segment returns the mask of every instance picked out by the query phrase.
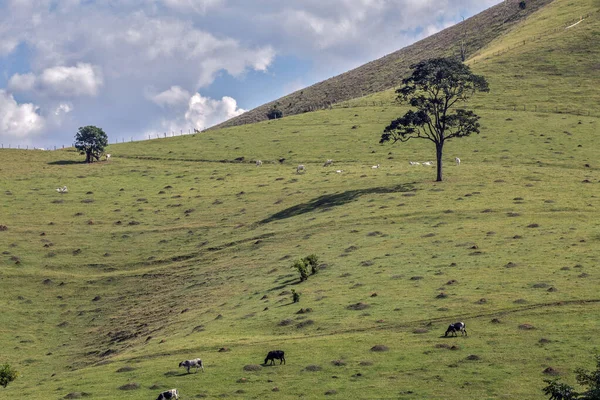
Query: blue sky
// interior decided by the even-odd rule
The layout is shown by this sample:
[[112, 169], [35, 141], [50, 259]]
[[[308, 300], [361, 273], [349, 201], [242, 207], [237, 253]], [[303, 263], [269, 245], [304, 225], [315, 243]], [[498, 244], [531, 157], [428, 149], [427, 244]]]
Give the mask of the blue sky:
[[267, 102], [390, 53], [456, 23], [502, 1], [500, 0], [130, 0], [0, 0], [0, 143], [13, 146], [50, 147], [70, 144], [79, 126], [95, 125], [105, 129], [110, 141], [154, 137], [158, 134], [203, 129]]

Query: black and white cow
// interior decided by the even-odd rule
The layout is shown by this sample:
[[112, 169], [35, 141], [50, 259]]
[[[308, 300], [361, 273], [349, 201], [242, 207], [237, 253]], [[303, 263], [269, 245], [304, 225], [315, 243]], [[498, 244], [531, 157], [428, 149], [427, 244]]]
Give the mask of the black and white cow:
[[465, 323], [461, 322], [455, 322], [457, 323], [450, 324], [447, 330], [446, 331], [444, 336], [448, 336], [448, 334], [450, 334], [454, 336], [457, 336], [457, 332], [461, 331], [461, 335], [463, 335], [467, 336], [466, 326]]
[[195, 367], [196, 369], [196, 374], [198, 370], [198, 369], [202, 369], [203, 373], [204, 372], [203, 361], [199, 358], [195, 359], [182, 361], [183, 362], [179, 363], [179, 367], [184, 367], [186, 368], [188, 373], [190, 373], [190, 368]]
[[265, 359], [264, 363], [266, 366], [269, 361], [270, 361], [271, 365], [275, 365], [275, 360], [278, 359], [280, 360], [280, 364], [285, 363], [284, 351], [280, 350], [276, 350], [274, 351], [270, 351]]
[[157, 400], [166, 400], [175, 399], [175, 400], [179, 399], [179, 395], [177, 389], [171, 389], [161, 393], [158, 397]]

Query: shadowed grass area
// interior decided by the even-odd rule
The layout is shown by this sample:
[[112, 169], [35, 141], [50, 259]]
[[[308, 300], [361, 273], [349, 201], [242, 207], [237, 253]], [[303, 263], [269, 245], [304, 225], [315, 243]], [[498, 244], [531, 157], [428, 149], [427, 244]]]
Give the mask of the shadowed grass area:
[[259, 222], [265, 224], [275, 221], [295, 217], [307, 213], [318, 211], [327, 211], [333, 207], [341, 206], [349, 202], [355, 201], [360, 197], [365, 195], [374, 194], [407, 193], [413, 190], [412, 185], [399, 185], [392, 187], [384, 187], [352, 190], [341, 193], [326, 195], [321, 196], [303, 204], [299, 204], [276, 213], [268, 218]]

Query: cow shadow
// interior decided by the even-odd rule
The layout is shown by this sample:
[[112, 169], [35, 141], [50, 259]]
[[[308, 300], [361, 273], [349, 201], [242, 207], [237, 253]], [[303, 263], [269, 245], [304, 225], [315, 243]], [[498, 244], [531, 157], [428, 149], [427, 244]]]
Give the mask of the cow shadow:
[[56, 161], [48, 162], [48, 165], [71, 165], [86, 164], [85, 161], [66, 160], [58, 160], [60, 161]]
[[327, 211], [335, 207], [344, 205], [357, 200], [362, 196], [372, 194], [406, 193], [414, 190], [413, 184], [401, 184], [389, 187], [379, 187], [351, 190], [340, 193], [330, 194], [323, 195], [309, 201], [309, 202], [296, 205], [276, 213], [265, 219], [259, 221], [259, 224], [267, 224], [272, 222], [289, 218], [316, 211]]

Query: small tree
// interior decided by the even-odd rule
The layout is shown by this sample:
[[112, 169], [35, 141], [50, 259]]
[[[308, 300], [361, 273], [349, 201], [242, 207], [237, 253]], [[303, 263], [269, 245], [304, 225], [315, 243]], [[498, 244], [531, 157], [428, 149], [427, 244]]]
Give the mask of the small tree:
[[275, 106], [267, 113], [267, 115], [268, 119], [272, 120], [273, 119], [278, 119], [283, 117], [283, 112], [280, 110]]
[[568, 384], [562, 383], [557, 380], [544, 380], [548, 385], [542, 389], [545, 395], [548, 395], [550, 400], [600, 400], [600, 355], [596, 355], [596, 369], [592, 371], [587, 371], [581, 368], [576, 370], [576, 378], [578, 383], [583, 386], [587, 386], [587, 390], [585, 392], [581, 393], [576, 392], [574, 388]]
[[98, 161], [105, 148], [108, 144], [108, 138], [105, 132], [100, 128], [93, 126], [86, 126], [84, 127], [80, 127], [75, 137], [75, 148], [80, 151], [80, 154], [86, 154], [86, 163], [92, 163], [94, 158]]
[[297, 269], [300, 274], [300, 282], [303, 282], [307, 280], [309, 276], [308, 269], [308, 267], [304, 261], [305, 260], [299, 259], [292, 266], [292, 268]]
[[385, 128], [379, 143], [394, 142], [406, 142], [411, 139], [425, 139], [434, 143], [436, 147], [437, 173], [437, 181], [442, 181], [442, 165], [443, 147], [446, 141], [455, 138], [469, 137], [472, 133], [479, 133], [479, 117], [474, 112], [463, 109], [454, 109], [457, 104], [466, 102], [473, 95], [477, 92], [489, 92], [488, 83], [484, 77], [473, 74], [468, 66], [457, 60], [448, 58], [438, 58], [424, 61], [412, 66], [412, 75], [401, 82], [403, 86], [396, 91], [399, 101], [414, 107], [416, 111], [410, 110], [403, 116], [393, 121]]
[[8, 384], [16, 379], [18, 375], [18, 372], [12, 368], [9, 364], [4, 364], [6, 365], [0, 366], [0, 385], [6, 388]]
[[527, 5], [526, 2], [527, 1], [522, 1], [519, 3], [519, 7], [521, 10], [525, 10]]

